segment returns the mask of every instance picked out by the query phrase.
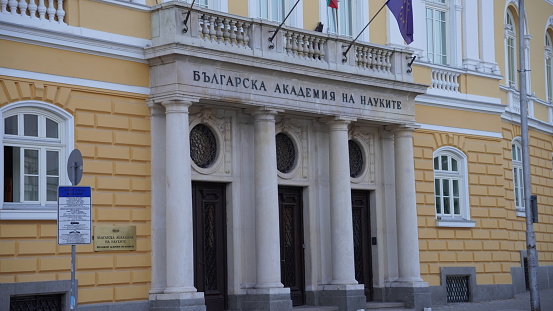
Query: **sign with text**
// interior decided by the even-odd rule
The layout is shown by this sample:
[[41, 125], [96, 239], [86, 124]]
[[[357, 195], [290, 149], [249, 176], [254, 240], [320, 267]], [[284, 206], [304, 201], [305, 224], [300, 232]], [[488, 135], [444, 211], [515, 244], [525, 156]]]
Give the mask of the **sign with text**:
[[69, 186], [58, 186], [58, 245], [91, 244], [91, 239], [91, 191], [91, 187]]
[[136, 226], [94, 226], [94, 251], [113, 251], [132, 250], [136, 250]]

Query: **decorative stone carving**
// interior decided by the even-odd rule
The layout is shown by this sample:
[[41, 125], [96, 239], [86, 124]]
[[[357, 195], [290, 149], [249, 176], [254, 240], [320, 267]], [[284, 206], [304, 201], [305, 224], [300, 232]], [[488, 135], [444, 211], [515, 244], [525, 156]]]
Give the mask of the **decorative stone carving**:
[[231, 173], [232, 150], [231, 131], [231, 117], [217, 117], [210, 108], [202, 108], [199, 113], [190, 115], [190, 129], [192, 130], [197, 124], [203, 124], [209, 127], [212, 131], [216, 139], [217, 150], [213, 163], [207, 167], [203, 168], [198, 166], [194, 161], [191, 161], [191, 165], [196, 172], [207, 175], [209, 174], [230, 175]]
[[307, 126], [298, 124], [289, 118], [284, 118], [276, 124], [276, 133], [285, 133], [292, 139], [296, 146], [297, 156], [295, 167], [287, 173], [278, 172], [279, 177], [286, 179], [306, 180], [308, 176], [308, 159], [307, 136]]
[[375, 184], [375, 143], [374, 134], [363, 130], [360, 126], [353, 126], [350, 128], [349, 135], [350, 139], [357, 143], [361, 147], [365, 164], [364, 163], [363, 171], [356, 175], [356, 177], [352, 177], [351, 181], [358, 184], [362, 183]]

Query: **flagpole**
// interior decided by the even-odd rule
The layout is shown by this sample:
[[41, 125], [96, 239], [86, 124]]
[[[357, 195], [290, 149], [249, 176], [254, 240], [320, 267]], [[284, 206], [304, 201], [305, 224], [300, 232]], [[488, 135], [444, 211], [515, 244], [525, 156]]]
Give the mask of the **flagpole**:
[[270, 44], [269, 48], [271, 49], [275, 47], [274, 46], [273, 40], [276, 35], [292, 12], [298, 4], [300, 0], [297, 0], [297, 1], [281, 23], [277, 28], [273, 34], [268, 40], [269, 40]]
[[351, 48], [352, 46], [364, 31], [369, 25], [378, 15], [388, 3], [391, 0], [387, 0], [377, 12], [369, 21], [366, 25], [360, 32], [354, 40], [350, 42], [345, 52], [343, 52], [343, 58], [342, 62], [345, 63], [347, 60], [347, 54]]

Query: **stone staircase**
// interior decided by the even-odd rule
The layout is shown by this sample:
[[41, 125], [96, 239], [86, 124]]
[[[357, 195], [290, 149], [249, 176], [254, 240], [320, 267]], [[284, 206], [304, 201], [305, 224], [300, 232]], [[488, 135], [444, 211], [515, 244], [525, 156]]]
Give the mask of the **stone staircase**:
[[[365, 311], [414, 311], [414, 309], [410, 309], [406, 308], [404, 303], [400, 302], [368, 302], [366, 306]], [[338, 311], [338, 307], [328, 306], [300, 306], [292, 308], [295, 311]], [[350, 310], [353, 311], [358, 311], [356, 310]]]

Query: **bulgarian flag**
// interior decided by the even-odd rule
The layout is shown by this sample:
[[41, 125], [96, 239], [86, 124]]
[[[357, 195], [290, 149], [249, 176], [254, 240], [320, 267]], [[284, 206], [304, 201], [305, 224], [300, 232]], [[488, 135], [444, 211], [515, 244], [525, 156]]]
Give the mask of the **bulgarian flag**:
[[329, 8], [330, 7], [333, 8], [338, 9], [338, 0], [327, 0], [327, 4]]

